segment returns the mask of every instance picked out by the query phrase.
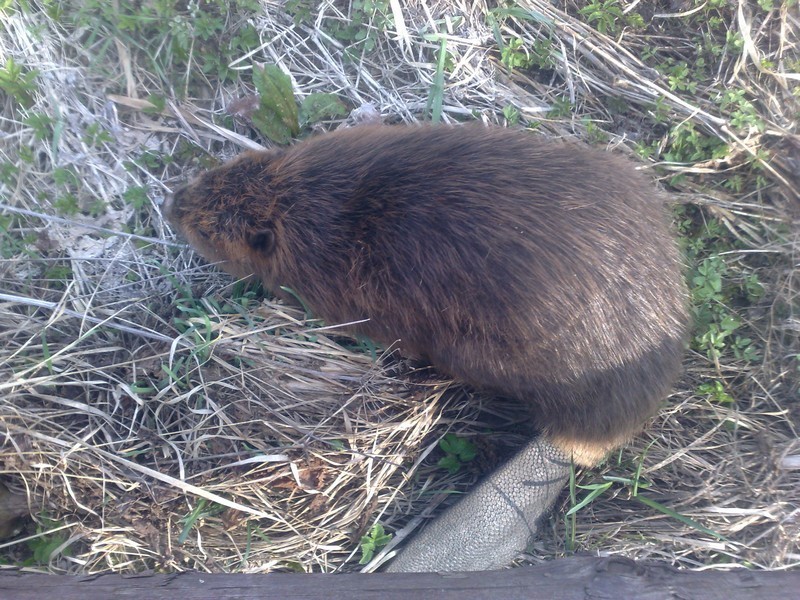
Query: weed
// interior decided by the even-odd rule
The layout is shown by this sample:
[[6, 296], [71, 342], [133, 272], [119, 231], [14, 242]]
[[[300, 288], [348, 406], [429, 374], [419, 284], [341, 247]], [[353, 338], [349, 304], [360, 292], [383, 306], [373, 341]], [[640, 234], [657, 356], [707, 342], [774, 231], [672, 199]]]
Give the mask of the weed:
[[663, 158], [669, 162], [684, 163], [689, 163], [721, 158], [727, 155], [729, 149], [726, 143], [717, 138], [702, 133], [690, 122], [685, 122], [672, 129], [670, 133], [667, 146]]
[[58, 214], [66, 216], [72, 216], [77, 215], [80, 211], [78, 200], [74, 194], [66, 193], [66, 194], [59, 196], [52, 204]]
[[267, 65], [262, 68], [255, 67], [253, 71], [253, 83], [260, 95], [260, 102], [259, 107], [252, 115], [253, 124], [269, 139], [282, 144], [288, 144], [299, 132], [298, 108], [294, 98], [292, 87], [291, 78], [274, 65]]
[[48, 565], [57, 553], [63, 556], [67, 557], [72, 555], [72, 548], [68, 545], [69, 537], [60, 524], [47, 518], [42, 518], [42, 524], [37, 526], [37, 535], [27, 541], [27, 546], [31, 553], [30, 557], [22, 562], [22, 566], [33, 566], [37, 565], [44, 566]]
[[328, 118], [342, 117], [347, 115], [347, 108], [341, 100], [334, 94], [322, 93], [315, 93], [306, 97], [301, 104], [299, 111], [299, 123], [300, 127], [304, 127], [310, 124], [315, 123]]
[[[668, 57], [665, 62], [658, 66], [658, 71], [667, 76], [667, 82], [670, 90], [677, 92], [687, 92], [694, 94], [697, 88], [697, 82], [692, 78], [693, 72], [685, 61], [675, 61]], [[702, 67], [702, 64], [695, 64], [694, 67]]]
[[312, 0], [287, 0], [283, 7], [289, 15], [291, 15], [296, 26], [311, 21], [314, 15], [313, 11], [316, 5], [316, 3]]
[[455, 434], [449, 433], [442, 438], [439, 443], [439, 448], [447, 454], [438, 461], [437, 466], [447, 469], [451, 475], [457, 473], [467, 463], [473, 460], [476, 455], [476, 448], [469, 440], [457, 437]]
[[391, 26], [392, 18], [388, 0], [351, 0], [350, 5], [350, 13], [347, 20], [331, 20], [326, 25], [327, 31], [334, 37], [347, 45], [360, 45], [359, 51], [369, 52], [374, 49], [377, 39], [377, 35]]
[[690, 284], [690, 288], [694, 305], [695, 328], [694, 345], [696, 349], [706, 353], [709, 359], [717, 363], [726, 349], [732, 350], [735, 358], [751, 362], [758, 359], [758, 353], [751, 339], [735, 334], [742, 326], [741, 320], [731, 312], [730, 305], [736, 292], [733, 286], [723, 287], [723, 281], [729, 271], [727, 265], [721, 256], [717, 255], [703, 259], [695, 269]]
[[678, 211], [678, 228], [681, 234], [681, 241], [689, 263], [694, 265], [688, 277], [693, 309], [694, 331], [692, 342], [694, 349], [705, 354], [716, 364], [727, 352], [736, 359], [751, 362], [758, 360], [759, 353], [751, 338], [742, 334], [743, 321], [735, 312], [736, 305], [751, 304], [763, 296], [764, 290], [755, 273], [737, 279], [727, 262], [728, 258], [723, 252], [730, 249], [731, 243], [725, 234], [725, 230], [716, 219], [704, 217], [694, 209], [683, 208]]
[[755, 107], [745, 96], [745, 90], [739, 89], [727, 89], [722, 92], [717, 101], [721, 110], [726, 111], [730, 114], [730, 122], [732, 126], [738, 130], [743, 131], [753, 128], [762, 133], [766, 129], [766, 125], [763, 120], [759, 117]]
[[97, 123], [92, 123], [86, 128], [83, 140], [88, 146], [95, 147], [100, 146], [100, 145], [113, 142], [114, 140], [110, 133]]
[[5, 185], [12, 190], [16, 184], [19, 173], [19, 167], [11, 162], [0, 162], [0, 183]]
[[16, 102], [22, 108], [30, 108], [34, 103], [34, 95], [37, 91], [36, 80], [39, 74], [38, 70], [25, 70], [22, 66], [15, 62], [13, 58], [9, 57], [6, 61], [5, 65], [0, 69], [0, 89]]
[[717, 379], [713, 381], [700, 384], [697, 389], [698, 394], [709, 396], [712, 400], [720, 404], [733, 404], [734, 400], [726, 391], [723, 383]]
[[380, 523], [375, 523], [367, 534], [361, 537], [360, 544], [362, 555], [359, 564], [366, 564], [371, 560], [375, 552], [379, 550], [387, 544], [392, 538], [392, 534], [386, 534], [383, 527]]
[[145, 150], [135, 159], [133, 163], [125, 165], [126, 169], [132, 172], [136, 171], [137, 167], [140, 167], [145, 170], [153, 171], [162, 169], [170, 160], [169, 155], [160, 152], [149, 150]]
[[59, 187], [70, 188], [74, 188], [78, 187], [80, 183], [79, 176], [72, 167], [60, 167], [53, 170], [52, 175], [54, 183]]
[[508, 105], [503, 108], [502, 113], [506, 122], [508, 126], [516, 125], [519, 121], [520, 117], [520, 113], [518, 109], [512, 105]]
[[591, 24], [601, 33], [608, 35], [615, 36], [621, 33], [622, 28], [625, 24], [638, 28], [643, 26], [644, 22], [641, 16], [636, 13], [632, 13], [626, 16], [618, 0], [592, 0], [588, 5], [580, 9], [579, 13], [586, 18], [587, 23]]
[[14, 215], [0, 214], [0, 256], [4, 259], [11, 259], [15, 257], [26, 257], [30, 258], [36, 256], [36, 252], [33, 246], [36, 240], [36, 234], [31, 232], [25, 233], [20, 233], [21, 228], [20, 226], [19, 217]]
[[196, 506], [186, 515], [179, 521], [184, 524], [182, 530], [178, 538], [178, 544], [184, 544], [192, 530], [194, 528], [206, 518], [218, 515], [225, 511], [226, 507], [210, 501], [204, 498], [200, 498], [197, 502]]
[[596, 123], [586, 118], [583, 120], [586, 131], [586, 138], [588, 143], [597, 145], [600, 144], [606, 144], [609, 139], [609, 134], [601, 129]]
[[307, 96], [299, 108], [293, 94], [291, 78], [275, 65], [267, 65], [262, 68], [255, 67], [253, 73], [253, 82], [260, 96], [258, 109], [252, 113], [252, 120], [255, 127], [269, 139], [281, 144], [287, 144], [299, 134], [301, 127], [321, 119], [347, 115], [347, 108], [336, 95], [320, 93]]
[[548, 113], [548, 117], [555, 119], [568, 117], [572, 112], [572, 104], [567, 96], [560, 98], [556, 98], [553, 102]]
[[[203, 85], [208, 78], [223, 82], [236, 80], [238, 73], [227, 66], [232, 58], [246, 53], [259, 43], [257, 30], [242, 17], [262, 10], [257, 0], [212, 0], [177, 3], [167, 0], [139, 3], [110, 3], [99, 0], [87, 0], [63, 16], [64, 23], [84, 33], [84, 46], [97, 48], [95, 70], [102, 71], [109, 62], [109, 54], [115, 51], [113, 45], [99, 44], [100, 40], [117, 39], [130, 50], [136, 63], [146, 65], [164, 81], [164, 89], [171, 87], [179, 92], [195, 85]], [[182, 77], [183, 85], [177, 85]]]
[[125, 202], [138, 211], [144, 209], [149, 203], [149, 199], [146, 188], [141, 186], [136, 186], [127, 189], [122, 195]]
[[522, 39], [514, 38], [507, 42], [501, 52], [501, 62], [510, 70], [517, 68], [527, 69], [532, 63], [530, 56], [523, 45]]
[[30, 113], [23, 121], [23, 123], [32, 129], [35, 140], [42, 141], [50, 138], [53, 132], [55, 122], [53, 118], [43, 113]]
[[55, 287], [60, 288], [64, 281], [72, 281], [72, 268], [67, 264], [54, 263], [47, 268], [44, 273], [44, 279], [52, 283]]

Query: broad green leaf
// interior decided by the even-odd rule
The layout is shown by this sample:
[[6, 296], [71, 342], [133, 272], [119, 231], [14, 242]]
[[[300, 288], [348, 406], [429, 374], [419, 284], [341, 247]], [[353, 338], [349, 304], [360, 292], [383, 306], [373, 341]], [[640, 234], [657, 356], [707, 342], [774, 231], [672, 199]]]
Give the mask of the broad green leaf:
[[343, 116], [347, 114], [347, 108], [343, 102], [334, 94], [320, 93], [315, 93], [306, 97], [302, 103], [300, 109], [300, 123], [303, 125], [316, 122], [328, 118]]
[[267, 65], [262, 68], [255, 67], [253, 73], [253, 82], [260, 95], [260, 101], [259, 108], [253, 113], [252, 118], [254, 126], [270, 139], [281, 144], [288, 144], [299, 132], [298, 110], [293, 94], [290, 77], [282, 72], [279, 67], [272, 65]]

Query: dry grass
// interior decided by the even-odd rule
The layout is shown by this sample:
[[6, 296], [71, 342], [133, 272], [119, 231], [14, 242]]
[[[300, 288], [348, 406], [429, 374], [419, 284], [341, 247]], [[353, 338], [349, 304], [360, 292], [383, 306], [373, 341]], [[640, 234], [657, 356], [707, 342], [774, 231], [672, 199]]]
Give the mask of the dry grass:
[[[374, 358], [367, 348], [281, 305], [252, 298], [231, 302], [230, 282], [187, 252], [159, 241], [173, 239], [159, 212], [160, 199], [182, 173], [181, 165], [130, 170], [124, 163], [147, 149], [171, 152], [185, 136], [218, 156], [231, 156], [243, 143], [248, 130], [220, 126], [225, 106], [246, 91], [210, 84], [208, 98], [173, 103], [161, 117], [141, 113], [142, 97], [166, 90], [120, 41], [113, 85], [96, 76], [82, 36], [33, 11], [3, 17], [0, 56], [41, 71], [33, 110], [61, 117], [57, 142], [41, 143], [5, 100], [1, 123], [0, 161], [20, 168], [16, 186], [0, 185], [4, 205], [29, 212], [8, 222], [0, 265], [0, 474], [11, 489], [26, 495], [36, 522], [56, 543], [49, 566], [54, 571], [78, 572], [200, 569], [209, 571], [332, 570], [357, 559], [358, 539], [376, 521], [393, 531], [441, 497], [434, 491], [469, 488], [479, 468], [450, 477], [425, 458], [450, 429], [477, 440], [485, 469], [523, 439], [522, 414], [508, 403], [473, 394], [386, 353]], [[330, 19], [347, 18], [347, 6], [324, 4], [315, 11], [314, 26], [294, 25], [280, 4], [266, 0], [256, 25], [264, 45], [235, 62], [245, 77], [254, 62], [275, 62], [291, 75], [297, 95], [328, 91], [395, 121], [421, 117], [436, 79], [437, 42], [422, 34], [445, 31], [453, 65], [445, 79], [443, 118], [449, 122], [475, 115], [492, 122], [510, 104], [549, 135], [590, 137], [599, 128], [621, 152], [652, 133], [641, 131], [658, 97], [670, 123], [688, 123], [730, 145], [723, 159], [661, 164], [660, 174], [686, 176], [674, 184], [679, 200], [720, 221], [739, 244], [729, 250], [735, 279], [757, 274], [767, 294], [739, 313], [756, 335], [762, 359], [754, 363], [731, 359], [713, 362], [695, 352], [687, 355], [687, 372], [668, 406], [645, 434], [579, 483], [639, 473], [650, 486], [643, 494], [727, 538], [722, 541], [631, 499], [629, 486], [618, 485], [578, 514], [574, 526], [558, 516], [535, 544], [536, 560], [559, 556], [571, 548], [662, 559], [681, 566], [787, 568], [800, 563], [800, 460], [798, 386], [800, 342], [800, 206], [800, 138], [797, 131], [798, 16], [788, 2], [766, 14], [741, 1], [728, 26], [745, 40], [739, 54], [717, 64], [716, 77], [690, 93], [670, 91], [666, 81], [638, 58], [647, 47], [681, 49], [684, 2], [673, 2], [675, 14], [657, 14], [648, 35], [627, 29], [612, 39], [581, 23], [571, 1], [566, 13], [545, 1], [518, 2], [536, 18], [508, 18], [499, 29], [505, 39], [552, 40], [560, 58], [549, 80], [501, 67], [483, 1], [395, 2], [395, 28], [375, 31], [376, 47], [354, 62], [343, 59], [340, 43], [325, 32]], [[100, 198], [107, 204], [96, 218], [55, 219], [50, 201], [61, 193], [52, 170], [69, 165], [80, 180], [76, 201], [84, 209]], [[713, 100], [721, 81], [749, 91], [764, 129], [737, 130]], [[709, 380], [723, 381], [736, 403], [717, 403], [695, 390]], [[118, 199], [133, 185], [146, 185], [151, 203], [141, 211]], [[747, 180], [743, 193], [728, 193], [708, 183], [738, 173]], [[87, 146], [84, 134], [92, 124], [102, 125], [114, 138], [97, 147]], [[26, 554], [25, 537], [0, 543], [11, 562]], [[574, 105], [569, 115], [555, 118], [549, 110], [566, 95]], [[113, 231], [132, 226], [144, 236], [105, 235], [98, 227]], [[628, 107], [622, 117], [607, 108], [621, 99]], [[33, 162], [20, 160], [21, 149], [33, 147]], [[28, 528], [24, 533], [40, 543], [46, 536]], [[753, 185], [755, 163], [766, 184]]]

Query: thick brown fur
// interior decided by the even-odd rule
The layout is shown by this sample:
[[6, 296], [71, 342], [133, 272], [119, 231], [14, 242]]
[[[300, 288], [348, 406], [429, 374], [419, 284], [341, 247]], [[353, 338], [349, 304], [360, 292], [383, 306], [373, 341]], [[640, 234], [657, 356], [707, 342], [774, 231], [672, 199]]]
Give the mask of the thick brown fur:
[[207, 172], [176, 193], [167, 213], [172, 223], [199, 252], [236, 276], [256, 275], [273, 291], [287, 285], [328, 325], [369, 319], [354, 329], [378, 342], [398, 344], [407, 354], [428, 360], [438, 369], [474, 386], [519, 399], [532, 407], [537, 424], [556, 445], [588, 465], [637, 432], [666, 395], [679, 370], [687, 319], [679, 255], [665, 217], [662, 197], [630, 163], [614, 155], [575, 144], [547, 141], [529, 133], [474, 126], [363, 126], [316, 137], [284, 150], [246, 153], [219, 168]]

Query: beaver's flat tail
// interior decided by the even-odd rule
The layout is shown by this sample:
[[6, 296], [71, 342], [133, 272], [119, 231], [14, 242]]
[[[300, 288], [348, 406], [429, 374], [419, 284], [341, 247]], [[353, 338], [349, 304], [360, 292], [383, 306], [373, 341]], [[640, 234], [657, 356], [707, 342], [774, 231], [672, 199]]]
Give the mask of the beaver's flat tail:
[[467, 495], [443, 513], [411, 540], [389, 566], [388, 571], [397, 572], [472, 571], [497, 569], [507, 566], [518, 554], [524, 550], [535, 533], [539, 521], [551, 508], [570, 476], [571, 458], [545, 437], [539, 437], [527, 445], [505, 464], [493, 472]]

